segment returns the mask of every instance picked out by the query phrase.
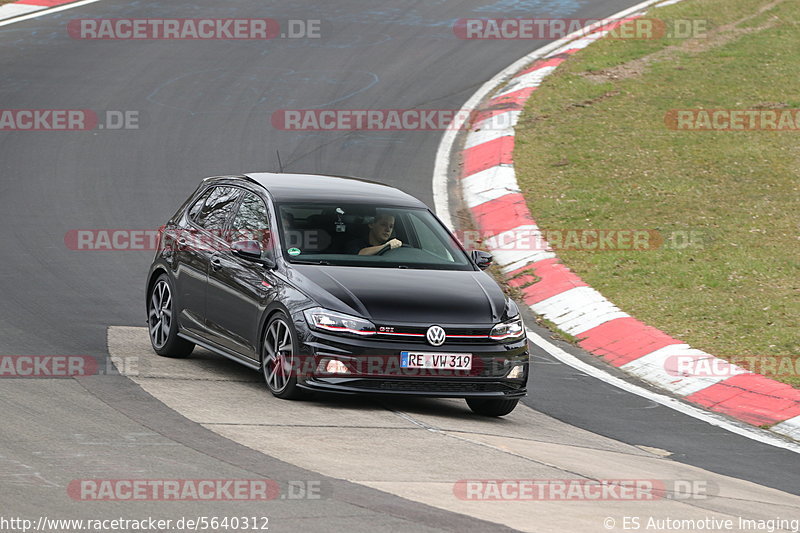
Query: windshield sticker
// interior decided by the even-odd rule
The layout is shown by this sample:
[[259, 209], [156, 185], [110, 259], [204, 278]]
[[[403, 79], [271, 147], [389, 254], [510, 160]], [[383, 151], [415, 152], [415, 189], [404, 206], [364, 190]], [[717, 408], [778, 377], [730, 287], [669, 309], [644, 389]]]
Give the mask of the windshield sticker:
[[287, 251], [289, 255], [293, 256], [297, 256], [301, 254], [301, 250], [298, 248], [292, 247], [294, 248], [289, 248]]

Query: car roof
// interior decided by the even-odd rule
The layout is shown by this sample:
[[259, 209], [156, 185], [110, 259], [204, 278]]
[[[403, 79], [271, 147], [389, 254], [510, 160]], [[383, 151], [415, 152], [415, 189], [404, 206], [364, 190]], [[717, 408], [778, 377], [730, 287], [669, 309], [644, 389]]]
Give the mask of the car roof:
[[258, 172], [243, 175], [267, 189], [276, 202], [307, 202], [312, 203], [332, 201], [337, 202], [353, 202], [389, 205], [401, 207], [425, 207], [424, 203], [410, 195], [391, 186], [363, 179], [342, 176], [284, 173], [274, 173]]

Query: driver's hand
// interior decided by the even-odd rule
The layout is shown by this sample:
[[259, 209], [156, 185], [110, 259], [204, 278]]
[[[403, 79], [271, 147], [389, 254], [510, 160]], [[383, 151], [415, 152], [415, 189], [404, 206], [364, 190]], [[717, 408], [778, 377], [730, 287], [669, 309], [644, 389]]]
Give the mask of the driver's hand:
[[391, 249], [395, 249], [401, 247], [403, 243], [399, 240], [395, 238], [393, 238], [386, 243], [390, 245]]

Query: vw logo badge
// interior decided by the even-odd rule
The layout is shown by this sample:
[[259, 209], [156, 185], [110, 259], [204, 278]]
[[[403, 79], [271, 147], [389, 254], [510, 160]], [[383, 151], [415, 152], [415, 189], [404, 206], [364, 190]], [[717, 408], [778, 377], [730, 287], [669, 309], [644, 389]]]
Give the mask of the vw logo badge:
[[445, 330], [441, 326], [435, 325], [428, 328], [426, 335], [427, 340], [431, 345], [436, 346], [441, 346], [445, 342], [446, 336]]

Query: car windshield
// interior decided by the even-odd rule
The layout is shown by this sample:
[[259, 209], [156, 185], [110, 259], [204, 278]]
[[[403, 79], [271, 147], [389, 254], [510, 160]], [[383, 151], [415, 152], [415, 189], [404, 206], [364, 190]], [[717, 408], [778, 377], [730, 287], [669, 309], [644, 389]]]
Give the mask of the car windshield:
[[378, 267], [453, 270], [474, 270], [473, 266], [460, 246], [446, 229], [427, 209], [356, 204], [309, 204], [287, 203], [278, 205], [280, 234], [284, 257], [291, 263]]

